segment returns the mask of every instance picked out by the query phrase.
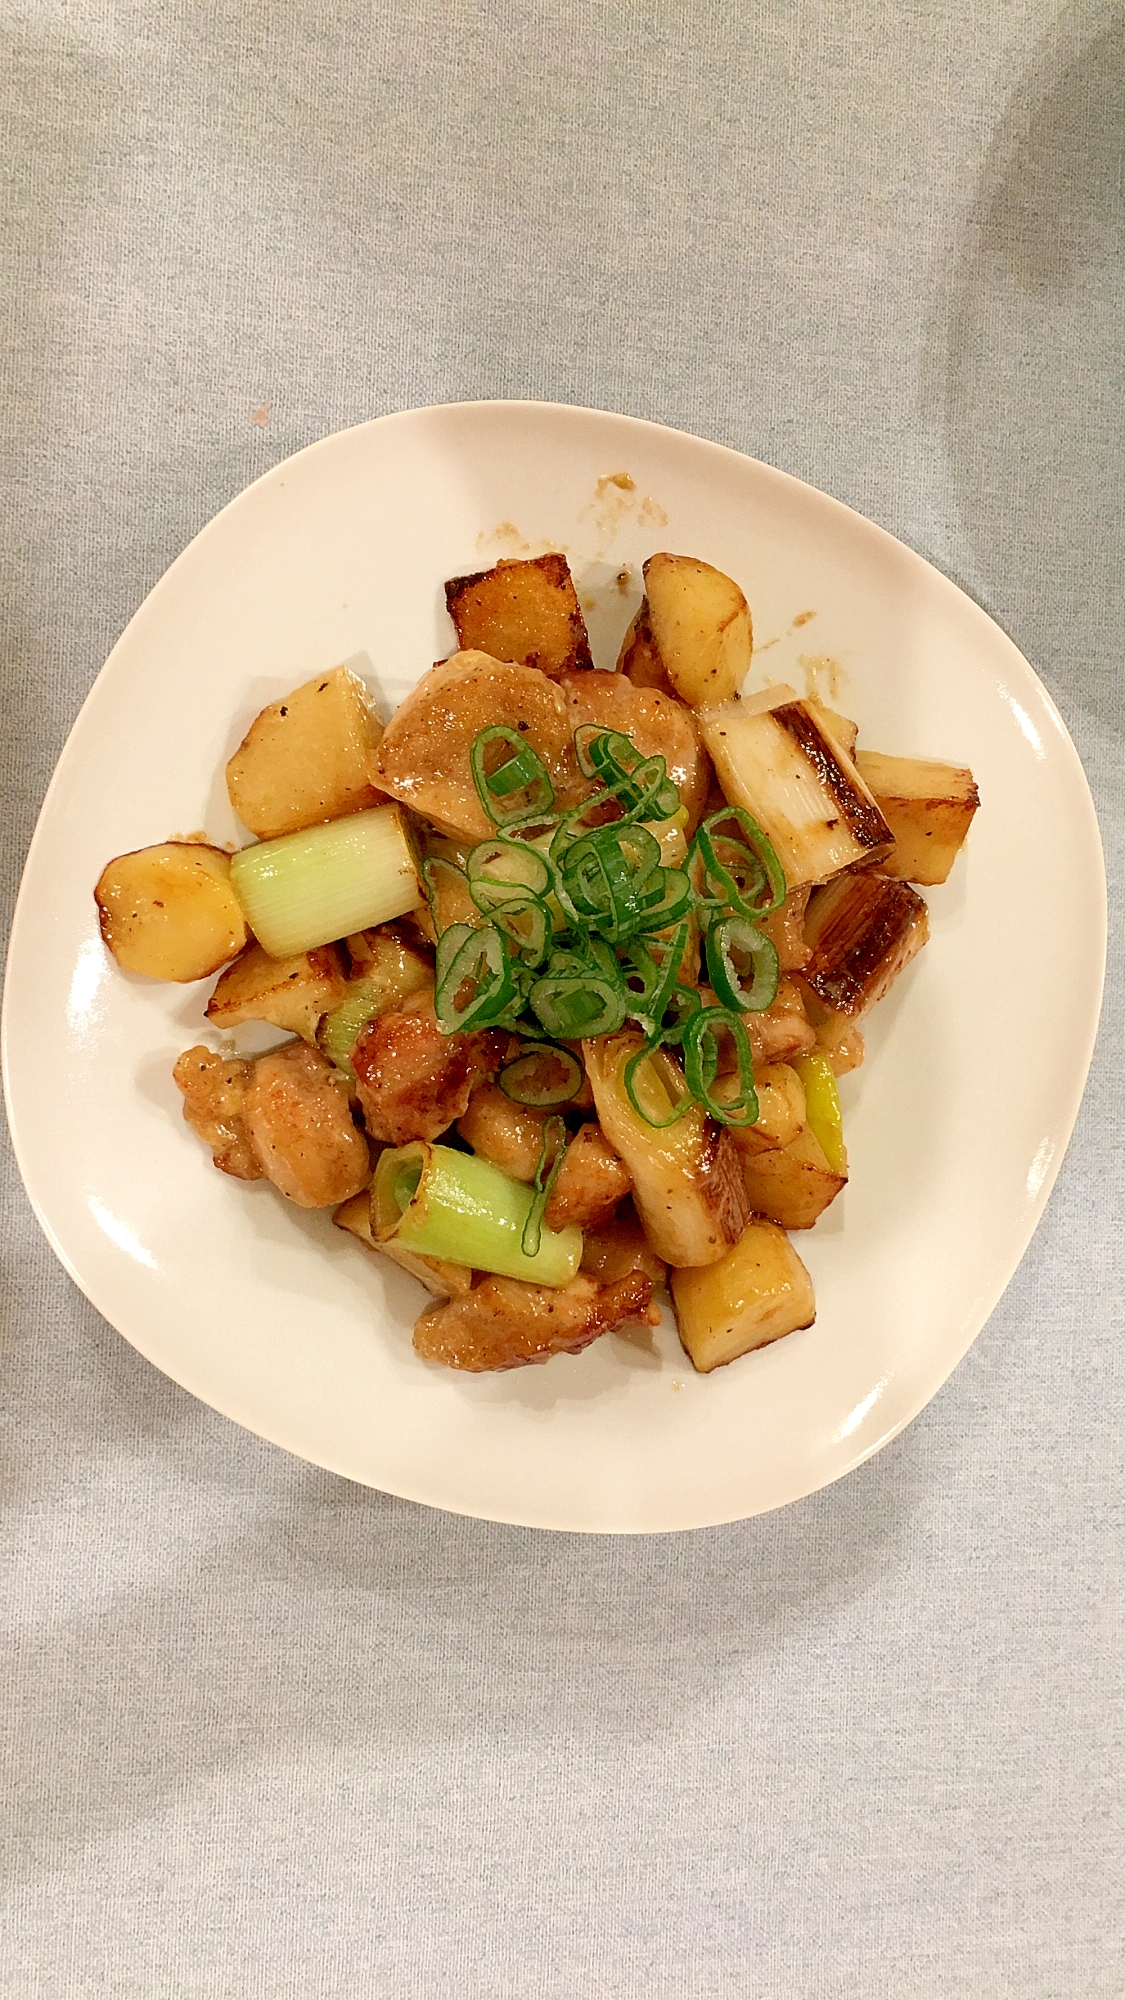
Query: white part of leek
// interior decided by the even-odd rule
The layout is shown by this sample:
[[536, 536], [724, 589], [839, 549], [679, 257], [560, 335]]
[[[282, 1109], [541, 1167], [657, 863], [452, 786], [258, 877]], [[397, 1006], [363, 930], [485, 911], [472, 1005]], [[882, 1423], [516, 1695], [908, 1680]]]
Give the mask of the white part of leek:
[[281, 958], [326, 944], [402, 915], [418, 906], [424, 900], [398, 805], [386, 804], [250, 846], [232, 857], [230, 880], [251, 930], [269, 956]]

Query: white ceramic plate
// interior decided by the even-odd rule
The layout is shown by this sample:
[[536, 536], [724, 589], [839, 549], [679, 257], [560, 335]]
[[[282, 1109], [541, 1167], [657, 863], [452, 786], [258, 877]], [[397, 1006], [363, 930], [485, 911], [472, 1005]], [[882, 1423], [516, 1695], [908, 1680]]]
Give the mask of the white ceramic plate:
[[[1095, 1032], [1104, 960], [1106, 887], [1097, 825], [1079, 760], [1051, 701], [1021, 654], [976, 605], [888, 534], [792, 478], [709, 443], [623, 417], [545, 405], [494, 402], [402, 413], [326, 439], [267, 474], [202, 531], [143, 603], [100, 674], [59, 762], [29, 855], [11, 942], [3, 1062], [16, 1151], [33, 1205], [62, 1262], [99, 1310], [154, 1364], [216, 1409], [311, 1461], [397, 1494], [472, 1515], [556, 1528], [645, 1532], [717, 1523], [781, 1505], [842, 1475], [892, 1437], [934, 1394], [982, 1326], [1027, 1246], [1072, 1130]], [[800, 1248], [817, 1286], [817, 1324], [708, 1377], [694, 1377], [668, 1324], [650, 1341], [607, 1336], [581, 1355], [494, 1377], [466, 1377], [421, 1363], [410, 1346], [421, 1290], [317, 1216], [292, 1210], [267, 1186], [228, 1181], [184, 1123], [169, 1070], [176, 1053], [202, 1037], [206, 988], [164, 987], [120, 974], [99, 943], [91, 887], [108, 856], [202, 826], [219, 841], [239, 837], [223, 788], [223, 763], [260, 706], [342, 659], [360, 667], [388, 711], [453, 640], [440, 587], [447, 576], [545, 546], [565, 547], [586, 599], [596, 658], [609, 666], [639, 596], [639, 563], [657, 547], [700, 555], [738, 578], [752, 605], [758, 649], [750, 685], [814, 679], [874, 747], [971, 763], [984, 803], [949, 885], [928, 893], [933, 939], [871, 1024], [868, 1064], [844, 1083], [852, 1182]]]

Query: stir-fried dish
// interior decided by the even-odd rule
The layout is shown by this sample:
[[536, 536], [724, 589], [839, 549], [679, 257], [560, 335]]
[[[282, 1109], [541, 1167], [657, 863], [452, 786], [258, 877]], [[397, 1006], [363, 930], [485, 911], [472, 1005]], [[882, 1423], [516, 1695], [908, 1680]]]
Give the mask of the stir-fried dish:
[[[660, 1322], [657, 1292], [667, 1283], [684, 1350], [702, 1372], [814, 1322], [813, 1286], [790, 1235], [809, 1228], [846, 1185], [848, 1170], [837, 1078], [864, 1061], [861, 1023], [929, 935], [921, 887], [945, 881], [979, 801], [968, 769], [858, 748], [856, 724], [785, 685], [743, 695], [753, 645], [749, 606], [736, 582], [696, 558], [657, 553], [644, 565], [645, 593], [612, 672], [596, 669], [566, 557], [507, 562], [445, 586], [460, 649], [426, 673], [384, 728], [362, 681], [342, 667], [311, 679], [260, 713], [226, 769], [231, 804], [256, 840], [235, 853], [179, 838], [111, 860], [95, 890], [104, 941], [125, 970], [178, 982], [218, 976], [204, 1013], [225, 1044], [186, 1049], [173, 1068], [188, 1121], [226, 1175], [267, 1182], [302, 1209], [324, 1209], [367, 1250], [405, 1267], [433, 1298], [413, 1329], [418, 1355], [460, 1369], [492, 1371], [578, 1352], [608, 1330]], [[230, 1030], [266, 1022], [287, 1039], [255, 1058], [235, 1053]]]

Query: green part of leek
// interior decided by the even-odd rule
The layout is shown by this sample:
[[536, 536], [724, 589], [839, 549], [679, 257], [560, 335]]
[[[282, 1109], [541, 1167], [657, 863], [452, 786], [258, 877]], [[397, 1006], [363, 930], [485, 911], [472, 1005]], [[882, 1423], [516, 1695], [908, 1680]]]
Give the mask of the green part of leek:
[[526, 1255], [521, 1244], [536, 1196], [533, 1189], [516, 1181], [485, 1160], [443, 1146], [417, 1143], [381, 1153], [373, 1186], [372, 1215], [379, 1240], [393, 1239], [413, 1252], [550, 1287], [563, 1286], [576, 1276], [583, 1251], [583, 1233], [574, 1226], [556, 1232], [543, 1228], [535, 1255]]
[[399, 808], [390, 803], [248, 847], [232, 858], [230, 880], [251, 930], [267, 954], [279, 958], [306, 951], [402, 915], [418, 906], [423, 898]]
[[351, 1057], [360, 1033], [370, 1020], [378, 1018], [387, 1008], [387, 984], [385, 979], [377, 978], [358, 982], [356, 991], [352, 993], [337, 1007], [326, 1014], [320, 1026], [317, 1038], [321, 1050], [335, 1066], [354, 1082], [354, 1074]]

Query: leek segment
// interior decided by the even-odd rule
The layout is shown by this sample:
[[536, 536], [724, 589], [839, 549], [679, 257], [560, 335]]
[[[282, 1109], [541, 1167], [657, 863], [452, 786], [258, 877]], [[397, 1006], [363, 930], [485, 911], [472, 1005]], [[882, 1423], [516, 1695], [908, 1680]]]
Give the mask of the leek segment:
[[795, 1059], [791, 1065], [800, 1078], [805, 1090], [807, 1123], [823, 1151], [833, 1174], [847, 1175], [847, 1158], [843, 1132], [842, 1115], [835, 1073], [828, 1057], [818, 1052]]
[[256, 844], [233, 856], [229, 877], [248, 924], [270, 957], [286, 957], [379, 925], [416, 908], [423, 899], [399, 806], [388, 804]]
[[372, 1227], [379, 1242], [393, 1240], [414, 1252], [552, 1288], [567, 1284], [578, 1273], [583, 1247], [582, 1231], [572, 1226], [557, 1232], [542, 1227], [537, 1251], [528, 1256], [521, 1245], [536, 1196], [534, 1189], [515, 1181], [484, 1159], [439, 1145], [417, 1142], [404, 1147], [386, 1149], [380, 1156], [372, 1190]]

